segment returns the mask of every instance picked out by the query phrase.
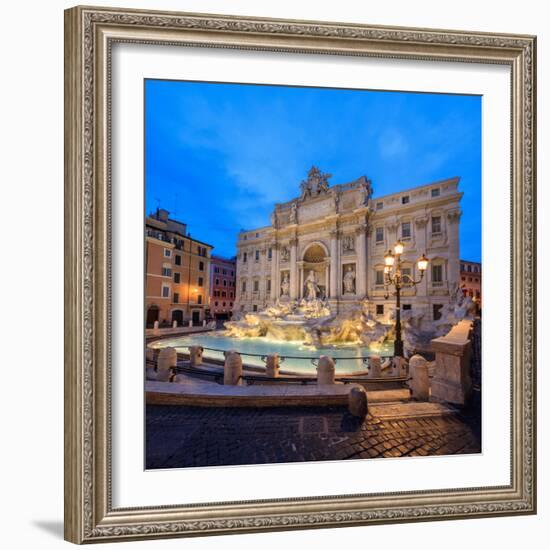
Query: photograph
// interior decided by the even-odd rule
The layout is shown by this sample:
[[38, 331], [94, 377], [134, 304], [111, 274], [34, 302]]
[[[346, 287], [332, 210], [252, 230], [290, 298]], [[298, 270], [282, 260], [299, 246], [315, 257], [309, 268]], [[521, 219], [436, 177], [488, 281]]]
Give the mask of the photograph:
[[159, 79], [145, 78], [143, 111], [144, 179], [143, 245], [144, 249], [143, 298], [143, 352], [145, 436], [144, 465], [146, 470], [285, 463], [482, 454], [482, 231], [482, 95]]

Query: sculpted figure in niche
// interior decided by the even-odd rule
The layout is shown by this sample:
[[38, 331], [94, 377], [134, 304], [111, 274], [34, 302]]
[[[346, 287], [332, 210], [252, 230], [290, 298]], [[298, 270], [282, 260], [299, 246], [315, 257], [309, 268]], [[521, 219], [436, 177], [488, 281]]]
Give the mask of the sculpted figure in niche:
[[286, 262], [290, 261], [290, 251], [288, 247], [284, 246], [281, 250], [281, 260], [282, 262]]
[[293, 202], [291, 206], [290, 214], [289, 219], [289, 223], [292, 224], [296, 224], [297, 222], [297, 206], [296, 202]]
[[352, 265], [348, 266], [345, 274], [343, 278], [344, 292], [346, 294], [355, 294], [355, 271]]
[[281, 292], [282, 296], [288, 296], [289, 294], [290, 285], [289, 280], [288, 274], [285, 273], [283, 280], [281, 284]]
[[355, 249], [355, 241], [353, 236], [351, 235], [347, 235], [343, 237], [342, 246], [342, 248], [344, 253], [353, 252]]
[[314, 300], [318, 297], [320, 290], [316, 278], [316, 273], [311, 269], [305, 281], [306, 295], [307, 301]]

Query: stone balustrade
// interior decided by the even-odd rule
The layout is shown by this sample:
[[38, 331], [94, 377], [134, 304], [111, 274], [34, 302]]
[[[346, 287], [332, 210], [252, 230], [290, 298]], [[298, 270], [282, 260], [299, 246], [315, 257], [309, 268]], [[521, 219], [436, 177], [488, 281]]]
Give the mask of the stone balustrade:
[[450, 330], [448, 335], [431, 340], [432, 349], [436, 355], [435, 373], [431, 385], [431, 397], [435, 400], [439, 400], [462, 405], [467, 401], [472, 389], [470, 373], [471, 342], [470, 337], [473, 324], [472, 320], [462, 320]]

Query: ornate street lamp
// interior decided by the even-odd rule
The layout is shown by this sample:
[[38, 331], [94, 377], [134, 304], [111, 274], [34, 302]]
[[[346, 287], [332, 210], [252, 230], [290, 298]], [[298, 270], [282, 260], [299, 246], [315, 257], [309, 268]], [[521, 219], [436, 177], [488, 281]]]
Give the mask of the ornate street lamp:
[[394, 355], [404, 357], [404, 350], [401, 329], [401, 289], [414, 287], [422, 281], [429, 262], [428, 258], [423, 254], [417, 261], [417, 267], [420, 273], [420, 279], [414, 280], [409, 274], [402, 274], [401, 263], [401, 256], [404, 250], [404, 244], [398, 240], [394, 245], [393, 253], [390, 249], [384, 257], [385, 264], [384, 273], [384, 287], [386, 292], [385, 299], [388, 299], [389, 295], [388, 289], [391, 284], [395, 287], [396, 304], [396, 317], [395, 332]]

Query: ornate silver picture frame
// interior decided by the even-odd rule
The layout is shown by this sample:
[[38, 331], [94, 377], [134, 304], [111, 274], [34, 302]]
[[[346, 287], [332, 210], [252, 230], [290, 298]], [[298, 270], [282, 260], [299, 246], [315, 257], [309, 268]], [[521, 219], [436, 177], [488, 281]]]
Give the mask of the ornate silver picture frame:
[[[536, 513], [536, 374], [535, 370], [536, 328], [536, 170], [536, 38], [532, 36], [373, 26], [307, 21], [297, 21], [103, 8], [77, 7], [65, 11], [65, 502], [65, 539], [75, 543], [82, 543], [360, 525], [482, 517]], [[511, 209], [511, 382], [510, 410], [511, 418], [510, 481], [508, 485], [404, 492], [287, 498], [126, 508], [113, 507], [112, 432], [111, 413], [115, 397], [112, 391], [111, 276], [112, 255], [111, 230], [114, 214], [111, 203], [111, 137], [112, 47], [118, 43], [127, 43], [278, 52], [503, 65], [509, 68], [511, 77]]]

